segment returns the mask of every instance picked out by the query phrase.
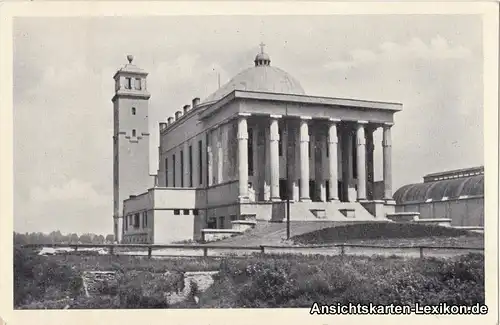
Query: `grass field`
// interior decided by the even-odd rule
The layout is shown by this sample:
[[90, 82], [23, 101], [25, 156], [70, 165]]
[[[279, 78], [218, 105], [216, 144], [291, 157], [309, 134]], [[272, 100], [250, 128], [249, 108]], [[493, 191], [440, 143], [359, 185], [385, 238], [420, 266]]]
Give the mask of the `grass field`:
[[[298, 255], [256, 255], [245, 258], [170, 258], [159, 260], [125, 256], [78, 256], [74, 255], [41, 257], [21, 250], [16, 250], [14, 267], [16, 308], [38, 309], [43, 308], [68, 308], [72, 309], [91, 308], [224, 308], [247, 307], [309, 307], [314, 300], [327, 303], [346, 302], [361, 303], [366, 302], [381, 303], [412, 303], [433, 304], [439, 302], [470, 304], [484, 301], [484, 257], [480, 254], [471, 254], [453, 259], [385, 257]], [[164, 301], [165, 293], [175, 291], [181, 283], [182, 273], [187, 271], [218, 271], [212, 286], [206, 292], [193, 292], [199, 299], [198, 305], [191, 299], [171, 306]], [[85, 297], [82, 293], [81, 275], [84, 270], [117, 271], [116, 281], [103, 284], [99, 296]]]

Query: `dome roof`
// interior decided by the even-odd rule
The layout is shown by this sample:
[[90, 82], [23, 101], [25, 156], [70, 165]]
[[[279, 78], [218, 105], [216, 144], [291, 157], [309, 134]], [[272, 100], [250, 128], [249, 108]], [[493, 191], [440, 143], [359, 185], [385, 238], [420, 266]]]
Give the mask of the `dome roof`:
[[400, 188], [395, 192], [393, 197], [397, 204], [403, 204], [413, 202], [425, 202], [430, 199], [433, 201], [439, 201], [445, 198], [452, 199], [456, 199], [462, 196], [484, 196], [484, 175], [478, 175], [454, 179], [450, 179], [406, 185]]
[[257, 54], [254, 62], [255, 66], [247, 69], [241, 72], [231, 79], [231, 80], [205, 99], [204, 102], [209, 102], [218, 100], [235, 90], [277, 93], [305, 95], [305, 92], [299, 82], [288, 73], [278, 68], [270, 66], [270, 56], [263, 52]]

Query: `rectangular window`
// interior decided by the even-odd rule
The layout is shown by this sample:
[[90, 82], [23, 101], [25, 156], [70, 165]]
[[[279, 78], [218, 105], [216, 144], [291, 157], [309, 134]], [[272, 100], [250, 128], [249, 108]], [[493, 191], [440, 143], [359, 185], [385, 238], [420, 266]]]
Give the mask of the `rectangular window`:
[[311, 157], [312, 147], [311, 141], [309, 141], [308, 144], [308, 156]]
[[125, 89], [131, 89], [132, 87], [132, 79], [130, 77], [126, 77], [128, 78], [125, 78]]
[[174, 215], [180, 215], [180, 211], [181, 210], [177, 209], [172, 210], [174, 211]]
[[181, 177], [180, 182], [180, 187], [184, 187], [184, 155], [182, 149], [180, 152], [180, 173]]
[[189, 148], [189, 158], [188, 156], [189, 162], [189, 187], [193, 187], [193, 158], [192, 145], [190, 145]]
[[253, 155], [253, 133], [252, 129], [249, 129], [248, 132], [248, 146], [247, 144], [248, 152], [248, 156], [247, 154], [248, 160], [248, 174], [249, 176], [253, 176], [254, 174]]
[[213, 217], [212, 217], [208, 219], [207, 224], [207, 228], [210, 229], [217, 229], [217, 219]]
[[134, 228], [136, 228], [136, 229], [140, 227], [140, 214], [138, 213], [137, 212], [134, 216]]
[[136, 90], [140, 90], [142, 89], [141, 80], [140, 78], [135, 78], [135, 88]]
[[198, 143], [198, 163], [199, 181], [199, 185], [202, 185], [203, 183], [202, 172], [203, 174], [202, 157], [203, 153], [202, 146], [202, 140], [199, 140]]
[[147, 228], [147, 223], [148, 225], [147, 218], [147, 213], [148, 212], [144, 211], [142, 217], [142, 226], [143, 228]]
[[192, 213], [194, 213], [192, 214], [196, 216], [199, 215], [199, 213], [198, 209], [193, 209]]
[[124, 224], [124, 228], [126, 232], [128, 229], [128, 224], [129, 216], [127, 216], [123, 219], [125, 219]]
[[205, 149], [206, 161], [206, 186], [208, 187], [209, 183], [210, 185], [209, 178], [209, 158], [209, 150], [208, 152], [209, 144], [209, 135], [207, 132], [206, 137], [206, 145]]
[[184, 215], [189, 215], [189, 209], [184, 209], [183, 212]]
[[165, 186], [167, 187], [169, 186], [168, 179], [168, 158], [166, 158], [165, 161]]
[[172, 173], [173, 187], [176, 187], [176, 158], [175, 153], [172, 157]]
[[329, 157], [329, 143], [327, 139], [326, 148], [326, 157]]

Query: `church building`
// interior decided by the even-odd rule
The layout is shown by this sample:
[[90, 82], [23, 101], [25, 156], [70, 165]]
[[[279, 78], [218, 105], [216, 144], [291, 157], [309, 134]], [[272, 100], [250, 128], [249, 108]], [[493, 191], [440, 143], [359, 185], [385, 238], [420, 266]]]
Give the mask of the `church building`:
[[[202, 229], [231, 229], [233, 223], [239, 220], [252, 220], [256, 222], [283, 222], [286, 218], [286, 199], [290, 200], [290, 221], [358, 220], [385, 220], [385, 214], [395, 212], [392, 187], [391, 152], [391, 128], [394, 123], [394, 115], [403, 108], [400, 103], [313, 96], [307, 94], [297, 80], [286, 72], [274, 66], [262, 46], [251, 67], [243, 70], [205, 99], [195, 98], [172, 116], [159, 123], [159, 158], [157, 175], [149, 175], [149, 149], [147, 73], [134, 65], [132, 56], [128, 56], [129, 63], [115, 73], [114, 118], [114, 229], [116, 238], [123, 243], [170, 243], [201, 238]], [[382, 151], [383, 180], [376, 182], [374, 178], [374, 150]], [[374, 143], [373, 134], [379, 128], [383, 135], [383, 143]]]

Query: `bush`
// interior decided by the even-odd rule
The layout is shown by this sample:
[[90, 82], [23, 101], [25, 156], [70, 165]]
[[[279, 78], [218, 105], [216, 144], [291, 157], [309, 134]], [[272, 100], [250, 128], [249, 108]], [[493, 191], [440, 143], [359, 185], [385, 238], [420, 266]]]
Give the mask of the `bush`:
[[68, 265], [62, 265], [46, 258], [37, 255], [33, 252], [19, 248], [15, 248], [14, 255], [14, 306], [18, 307], [23, 304], [29, 304], [36, 300], [56, 298], [68, 296], [74, 297], [81, 293], [83, 284], [80, 275]]
[[437, 304], [443, 302], [458, 304], [484, 303], [484, 258], [481, 254], [475, 255], [471, 254], [454, 260], [431, 259], [414, 259], [349, 256], [345, 257], [305, 256], [262, 258], [252, 257], [247, 260], [227, 260], [221, 263], [220, 273], [211, 288], [201, 295], [200, 301], [201, 307], [223, 307], [227, 308], [252, 307], [310, 307], [315, 300], [325, 303], [370, 303], [386, 305], [391, 304], [413, 304], [417, 302], [423, 305]]

